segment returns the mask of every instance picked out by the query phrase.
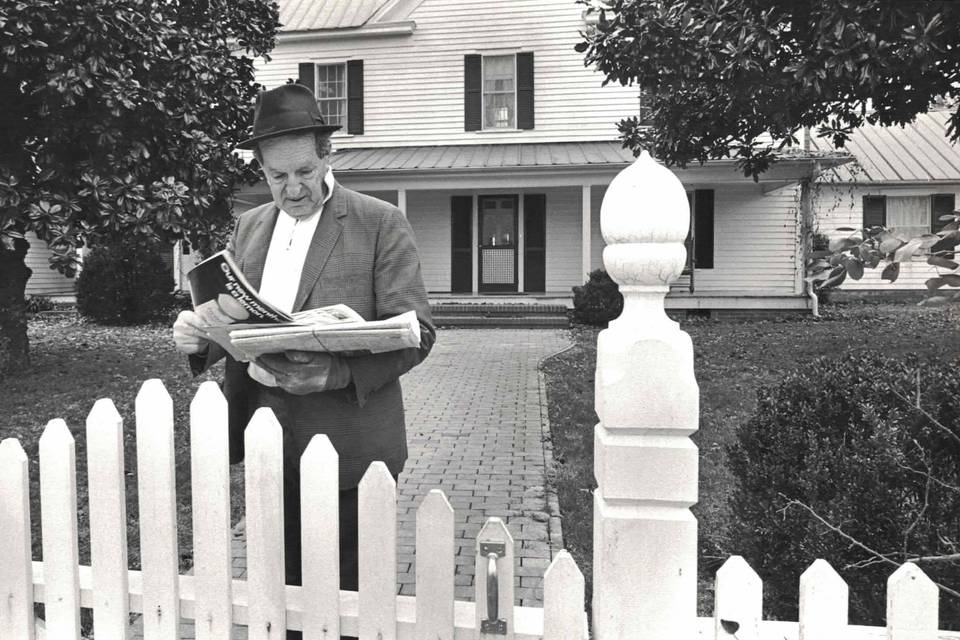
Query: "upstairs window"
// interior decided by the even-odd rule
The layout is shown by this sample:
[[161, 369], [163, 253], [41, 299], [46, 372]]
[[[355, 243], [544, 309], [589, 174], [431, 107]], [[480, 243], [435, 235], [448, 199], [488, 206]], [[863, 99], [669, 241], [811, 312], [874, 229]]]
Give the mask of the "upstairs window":
[[346, 64], [335, 64], [325, 65], [315, 64], [316, 77], [315, 92], [319, 109], [326, 123], [331, 125], [346, 126], [347, 114], [347, 91]]
[[516, 72], [514, 55], [483, 56], [483, 129], [516, 129]]

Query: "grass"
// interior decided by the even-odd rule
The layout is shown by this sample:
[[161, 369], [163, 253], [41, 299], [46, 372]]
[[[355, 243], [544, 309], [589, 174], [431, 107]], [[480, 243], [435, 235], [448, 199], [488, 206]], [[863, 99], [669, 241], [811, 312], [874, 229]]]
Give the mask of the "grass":
[[[111, 398], [124, 421], [129, 562], [132, 568], [140, 568], [134, 401], [141, 384], [148, 378], [160, 378], [172, 398], [175, 414], [175, 442], [180, 566], [183, 571], [192, 565], [191, 512], [189, 438], [189, 404], [200, 382], [220, 375], [221, 366], [199, 378], [193, 378], [185, 358], [174, 350], [171, 329], [166, 326], [107, 327], [82, 322], [72, 316], [48, 319], [34, 318], [29, 325], [32, 365], [27, 372], [1, 380], [4, 391], [0, 400], [0, 438], [18, 437], [30, 461], [31, 506], [34, 558], [41, 558], [40, 494], [38, 442], [47, 421], [57, 418], [64, 419], [75, 439], [77, 476], [79, 547], [81, 564], [89, 564], [89, 535], [85, 423], [87, 415], [98, 398]], [[242, 467], [234, 466], [234, 485], [242, 488]], [[239, 489], [232, 496], [235, 514], [243, 498]]]
[[[701, 413], [699, 433], [694, 437], [700, 449], [699, 502], [694, 509], [700, 530], [701, 616], [712, 608], [708, 603], [713, 573], [727, 557], [738, 552], [727, 536], [729, 517], [726, 503], [734, 481], [726, 465], [724, 446], [733, 440], [737, 427], [748, 419], [754, 410], [758, 388], [774, 383], [800, 361], [823, 355], [881, 352], [889, 356], [912, 354], [931, 357], [957, 353], [960, 342], [960, 307], [924, 308], [905, 303], [873, 303], [861, 301], [826, 305], [821, 321], [806, 315], [776, 320], [682, 322], [680, 327], [691, 335], [695, 352], [694, 368], [700, 388]], [[593, 387], [598, 327], [577, 326], [571, 330], [574, 347], [544, 363], [556, 470], [554, 475], [563, 517], [564, 544], [576, 559], [588, 582], [588, 603], [592, 565], [592, 549], [593, 427], [598, 420], [593, 408]]]

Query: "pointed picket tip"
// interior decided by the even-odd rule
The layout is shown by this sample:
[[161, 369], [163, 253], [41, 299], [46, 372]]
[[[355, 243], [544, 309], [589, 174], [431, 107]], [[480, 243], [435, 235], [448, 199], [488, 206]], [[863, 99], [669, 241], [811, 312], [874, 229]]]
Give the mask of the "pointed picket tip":
[[41, 453], [49, 447], [59, 445], [63, 443], [74, 444], [74, 439], [64, 420], [58, 418], [48, 422], [39, 440], [39, 445]]
[[742, 556], [735, 555], [728, 558], [716, 573], [717, 579], [726, 578], [738, 578], [741, 580], [754, 582], [761, 582], [759, 576], [746, 561]]
[[374, 488], [389, 488], [395, 490], [396, 486], [396, 482], [390, 472], [385, 463], [381, 461], [375, 461], [369, 465], [358, 486], [362, 492], [365, 488], [371, 489]]
[[0, 443], [0, 466], [4, 466], [11, 463], [21, 463], [27, 460], [27, 457], [18, 438], [5, 438]]
[[896, 590], [901, 592], [908, 591], [911, 593], [935, 598], [939, 596], [939, 591], [936, 585], [919, 566], [911, 562], [907, 562], [900, 566], [888, 579], [887, 584], [888, 592]]
[[262, 407], [257, 409], [251, 418], [245, 431], [245, 436], [248, 441], [252, 437], [260, 437], [260, 434], [270, 434], [273, 432], [282, 432], [282, 428], [273, 411], [268, 407]]
[[916, 564], [908, 562], [902, 565], [887, 579], [887, 625], [889, 637], [893, 640], [898, 640], [902, 638], [935, 637], [938, 626], [939, 610], [939, 591], [937, 586]]
[[563, 549], [557, 553], [544, 574], [544, 583], [550, 583], [557, 580], [560, 583], [567, 583], [572, 582], [582, 589], [584, 584], [584, 577], [573, 557], [567, 550]]
[[167, 404], [172, 405], [172, 400], [161, 380], [154, 378], [145, 381], [138, 392], [135, 401], [135, 405], [138, 411], [142, 404], [152, 404], [159, 405], [160, 408]]
[[122, 418], [112, 400], [108, 398], [100, 398], [94, 405], [88, 414], [86, 421], [87, 428], [96, 427], [103, 425], [113, 426], [122, 423]]
[[191, 402], [191, 412], [199, 409], [211, 407], [218, 409], [227, 404], [226, 400], [219, 386], [215, 381], [210, 380], [202, 383], [197, 390]]
[[513, 538], [502, 519], [498, 517], [489, 517], [477, 536], [476, 548], [479, 549], [480, 542], [499, 541], [506, 542], [511, 550], [514, 542]]
[[339, 457], [337, 452], [329, 438], [326, 434], [315, 434], [311, 438], [301, 457], [301, 466], [305, 460], [314, 461], [320, 463], [331, 461], [338, 462]]
[[847, 591], [847, 584], [831, 565], [826, 560], [821, 558], [814, 561], [800, 576], [800, 583], [801, 589], [807, 584], [813, 584], [827, 586], [837, 590], [842, 588]]
[[454, 515], [454, 510], [444, 492], [439, 489], [431, 489], [423, 500], [418, 508], [417, 512], [418, 518], [422, 515], [438, 517], [441, 516]]

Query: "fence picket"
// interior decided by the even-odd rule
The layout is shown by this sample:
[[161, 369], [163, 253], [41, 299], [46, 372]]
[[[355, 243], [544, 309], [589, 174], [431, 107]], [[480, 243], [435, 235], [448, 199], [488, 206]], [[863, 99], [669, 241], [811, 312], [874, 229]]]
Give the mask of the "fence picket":
[[191, 460], [195, 604], [195, 627], [197, 640], [229, 638], [232, 626], [232, 568], [230, 506], [230, 477], [227, 403], [216, 382], [207, 380], [198, 389], [190, 408]]
[[[479, 635], [480, 639], [499, 640], [514, 640], [514, 540], [500, 518], [490, 517], [477, 536], [476, 547], [475, 578], [476, 628], [481, 631]], [[498, 610], [496, 619], [503, 620], [505, 624], [505, 633], [484, 633], [482, 622], [489, 619], [488, 594], [492, 593], [488, 578], [490, 564], [487, 554], [481, 553], [481, 548], [487, 544], [503, 544], [503, 554], [499, 554], [495, 564], [497, 580]]]
[[122, 419], [111, 399], [100, 399], [95, 403], [86, 420], [87, 464], [89, 495], [91, 569], [94, 593], [94, 633], [97, 640], [125, 639], [129, 622], [126, 523], [126, 498], [123, 429]]
[[914, 563], [904, 563], [887, 580], [887, 631], [889, 640], [935, 640], [938, 636], [939, 601], [939, 590], [935, 583]]
[[359, 554], [359, 640], [396, 640], [396, 629], [396, 483], [385, 464], [378, 461], [370, 465], [360, 482], [358, 498]]
[[416, 519], [416, 605], [415, 640], [452, 640], [454, 636], [454, 588], [455, 558], [454, 535], [455, 513], [442, 490], [433, 489], [429, 492], [418, 509]]
[[762, 618], [762, 582], [759, 577], [741, 556], [731, 556], [716, 573], [714, 619], [715, 635], [717, 639], [733, 638], [735, 633], [737, 640], [758, 640], [760, 623]]
[[254, 415], [245, 431], [245, 483], [248, 585], [250, 594], [257, 594], [249, 601], [249, 640], [283, 640], [286, 636], [286, 618], [283, 497], [283, 435], [281, 426], [270, 408], [260, 408]]
[[301, 459], [301, 513], [303, 600], [304, 604], [304, 640], [335, 640], [340, 637], [339, 562], [339, 468], [338, 455], [327, 436], [319, 434], [313, 436]]
[[831, 566], [828, 562], [818, 558], [800, 577], [799, 610], [799, 640], [820, 640], [824, 638], [842, 638], [846, 633], [848, 621], [848, 606], [849, 592], [847, 584]]
[[34, 638], [34, 620], [31, 533], [28, 460], [18, 440], [12, 437], [0, 441], [0, 529], [4, 535], [7, 552], [0, 555], [0, 594], [4, 594], [5, 606], [0, 607], [0, 638]]
[[138, 497], [140, 524], [140, 541], [143, 590], [143, 631], [145, 640], [168, 640], [179, 637], [179, 595], [174, 438], [172, 400], [160, 380], [152, 379], [143, 383], [135, 401], [137, 450]]
[[544, 575], [544, 640], [584, 640], [588, 637], [584, 610], [585, 594], [585, 584], [584, 577], [573, 558], [566, 550], [561, 550], [554, 558]]
[[80, 606], [76, 497], [75, 450], [74, 439], [63, 420], [56, 419], [48, 423], [39, 441], [41, 498], [42, 547], [45, 585], [45, 618], [47, 635], [58, 640], [80, 639]]

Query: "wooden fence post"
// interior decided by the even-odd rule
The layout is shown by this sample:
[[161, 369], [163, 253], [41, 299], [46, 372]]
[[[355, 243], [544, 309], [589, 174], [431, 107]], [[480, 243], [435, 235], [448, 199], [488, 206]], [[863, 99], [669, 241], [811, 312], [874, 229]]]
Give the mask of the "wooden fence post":
[[760, 640], [760, 625], [762, 618], [762, 581], [742, 556], [730, 556], [716, 573], [714, 601], [714, 632], [716, 638], [736, 638], [736, 640]]
[[455, 514], [444, 493], [438, 489], [432, 489], [424, 499], [418, 509], [416, 517], [416, 614], [415, 640], [454, 640], [454, 602], [455, 558], [456, 550], [454, 544]]
[[0, 638], [26, 638], [33, 640], [35, 631], [34, 613], [30, 507], [29, 502], [30, 489], [27, 458], [18, 440], [12, 437], [0, 441], [0, 528], [5, 538], [6, 552], [0, 555], [0, 595], [5, 605], [0, 607]]
[[825, 559], [818, 559], [800, 576], [799, 613], [799, 640], [819, 640], [823, 638], [842, 638], [847, 631], [848, 621], [849, 590], [847, 584]]
[[338, 455], [326, 434], [315, 434], [311, 439], [301, 458], [301, 528], [302, 550], [302, 599], [305, 604], [303, 615], [303, 640], [337, 640], [340, 636], [339, 505], [339, 462]]
[[384, 462], [376, 461], [369, 466], [358, 485], [358, 588], [359, 639], [364, 640], [397, 640], [397, 569], [396, 550], [397, 528], [396, 505], [396, 483]]
[[691, 339], [664, 312], [664, 298], [686, 262], [684, 242], [689, 226], [689, 206], [684, 187], [671, 171], [659, 165], [645, 152], [611, 182], [601, 206], [601, 227], [606, 246], [602, 255], [607, 272], [617, 282], [624, 297], [623, 313], [598, 338], [595, 403], [600, 422], [595, 429], [595, 476], [598, 483], [594, 504], [594, 568], [593, 621], [596, 640], [682, 640], [693, 637], [695, 629], [697, 572], [697, 523], [689, 509], [697, 500], [698, 452], [689, 436], [697, 430], [699, 403]]
[[902, 565], [887, 579], [887, 631], [889, 640], [934, 640], [938, 637], [939, 615], [939, 590], [935, 583], [915, 564], [909, 562]]

